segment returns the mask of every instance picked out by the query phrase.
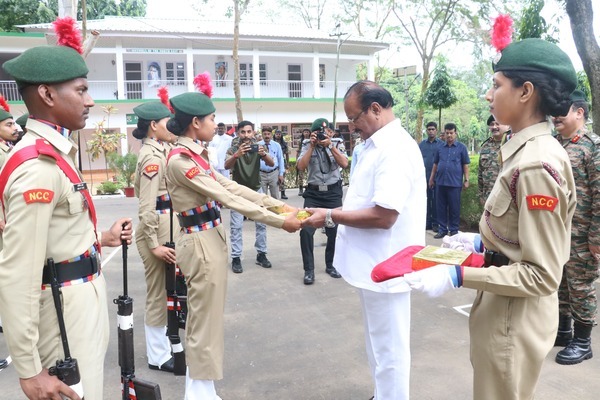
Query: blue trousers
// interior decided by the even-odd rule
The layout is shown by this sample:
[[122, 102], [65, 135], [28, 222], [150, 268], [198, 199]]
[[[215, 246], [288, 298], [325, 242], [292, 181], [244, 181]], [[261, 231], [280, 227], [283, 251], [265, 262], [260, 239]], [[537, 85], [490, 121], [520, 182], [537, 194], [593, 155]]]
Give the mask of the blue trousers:
[[[243, 238], [242, 234], [243, 224], [243, 215], [232, 209], [230, 215], [231, 257], [240, 257], [243, 250]], [[267, 251], [267, 233], [266, 224], [255, 222], [256, 235], [255, 244], [256, 251], [266, 253]]]
[[426, 225], [426, 229], [434, 228], [438, 227], [437, 215], [436, 202], [436, 186], [432, 189], [428, 187], [427, 192]]
[[451, 232], [457, 232], [459, 228], [460, 218], [460, 211], [462, 187], [440, 186], [436, 186], [437, 221], [439, 225], [438, 232], [444, 233]]

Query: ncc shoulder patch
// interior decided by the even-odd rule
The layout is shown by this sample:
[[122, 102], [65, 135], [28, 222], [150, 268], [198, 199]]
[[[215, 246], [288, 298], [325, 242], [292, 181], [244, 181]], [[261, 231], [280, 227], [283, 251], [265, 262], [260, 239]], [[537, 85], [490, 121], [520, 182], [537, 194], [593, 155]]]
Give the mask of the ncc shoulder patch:
[[157, 174], [159, 169], [159, 165], [157, 164], [149, 164], [144, 168], [143, 173], [150, 178], [152, 178]]
[[193, 178], [200, 173], [200, 169], [196, 166], [188, 170], [185, 175], [188, 179], [192, 179]]
[[554, 211], [559, 202], [558, 198], [550, 196], [540, 195], [528, 195], [526, 197], [527, 205], [529, 210], [539, 210]]
[[37, 203], [49, 203], [53, 200], [54, 192], [50, 190], [44, 189], [34, 189], [24, 192], [23, 194], [26, 204]]

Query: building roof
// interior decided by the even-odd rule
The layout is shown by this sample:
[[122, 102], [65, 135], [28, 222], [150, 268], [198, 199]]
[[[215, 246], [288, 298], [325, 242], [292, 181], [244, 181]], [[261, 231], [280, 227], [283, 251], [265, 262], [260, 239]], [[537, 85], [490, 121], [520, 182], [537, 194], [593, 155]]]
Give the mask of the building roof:
[[[228, 38], [233, 37], [233, 21], [225, 20], [181, 19], [175, 19], [117, 16], [107, 16], [103, 19], [87, 20], [87, 30], [98, 30], [104, 36], [116, 36], [138, 34], [142, 36], [167, 36], [185, 38], [190, 38], [207, 36]], [[297, 25], [265, 23], [253, 23], [241, 21], [240, 26], [240, 38], [263, 38], [268, 40], [307, 41], [325, 43], [336, 43], [337, 37], [332, 35], [328, 32], [312, 29]], [[359, 37], [350, 37], [344, 41], [347, 44], [370, 47], [375, 51], [388, 48], [389, 44], [378, 41]], [[51, 32], [53, 28], [51, 23], [17, 25], [23, 32]], [[78, 23], [81, 28], [81, 22]]]

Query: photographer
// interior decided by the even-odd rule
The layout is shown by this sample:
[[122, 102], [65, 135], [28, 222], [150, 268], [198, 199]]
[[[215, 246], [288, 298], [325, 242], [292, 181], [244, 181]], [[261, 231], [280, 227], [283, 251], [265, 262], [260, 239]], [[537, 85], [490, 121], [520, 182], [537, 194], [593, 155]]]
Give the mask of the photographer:
[[[274, 167], [274, 161], [266, 151], [264, 147], [256, 143], [255, 136], [254, 124], [249, 121], [241, 121], [238, 125], [238, 136], [232, 141], [232, 145], [227, 152], [224, 166], [231, 171], [232, 180], [262, 194], [260, 174], [261, 159], [267, 166]], [[243, 226], [243, 215], [232, 209], [230, 226], [231, 242], [232, 269], [234, 273], [242, 273], [243, 269], [240, 258], [243, 248], [242, 230]], [[266, 224], [255, 222], [256, 240], [255, 244], [257, 252], [256, 264], [266, 268], [271, 268], [271, 262], [267, 259]]]
[[[304, 207], [333, 209], [342, 206], [342, 200], [343, 194], [340, 168], [345, 168], [349, 165], [342, 138], [332, 138], [334, 132], [328, 128], [328, 121], [322, 117], [312, 123], [310, 138], [303, 141], [300, 155], [297, 162], [297, 168], [301, 171], [308, 170], [308, 183], [304, 192]], [[304, 269], [304, 285], [314, 284], [314, 239], [315, 227], [303, 227], [300, 233], [300, 240]], [[325, 254], [326, 273], [335, 278], [341, 277], [333, 265], [337, 227], [330, 219], [324, 224], [327, 237], [327, 242]]]

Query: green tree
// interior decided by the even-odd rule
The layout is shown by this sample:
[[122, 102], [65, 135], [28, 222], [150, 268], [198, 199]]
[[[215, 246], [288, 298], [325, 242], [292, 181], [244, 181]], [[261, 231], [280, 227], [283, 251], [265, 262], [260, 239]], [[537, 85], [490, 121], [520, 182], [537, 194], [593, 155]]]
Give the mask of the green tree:
[[30, 24], [48, 22], [56, 18], [57, 12], [57, 0], [0, 0], [0, 31], [19, 31], [16, 27], [18, 25]]
[[548, 24], [541, 14], [542, 9], [544, 8], [545, 2], [544, 0], [530, 0], [529, 5], [524, 8], [518, 25], [518, 40], [522, 40], [526, 38], [541, 38], [556, 44], [559, 41], [554, 37], [558, 34], [558, 30], [557, 26]]
[[146, 11], [147, 1], [145, 0], [122, 0], [119, 4], [119, 11], [120, 15], [127, 16], [135, 16], [142, 17], [146, 15]]
[[437, 109], [438, 111], [438, 126], [442, 127], [441, 119], [442, 109], [447, 108], [456, 103], [457, 99], [456, 95], [453, 90], [452, 87], [451, 79], [447, 71], [445, 61], [440, 59], [434, 71], [434, 76], [429, 86], [424, 94], [424, 100], [426, 104]]

